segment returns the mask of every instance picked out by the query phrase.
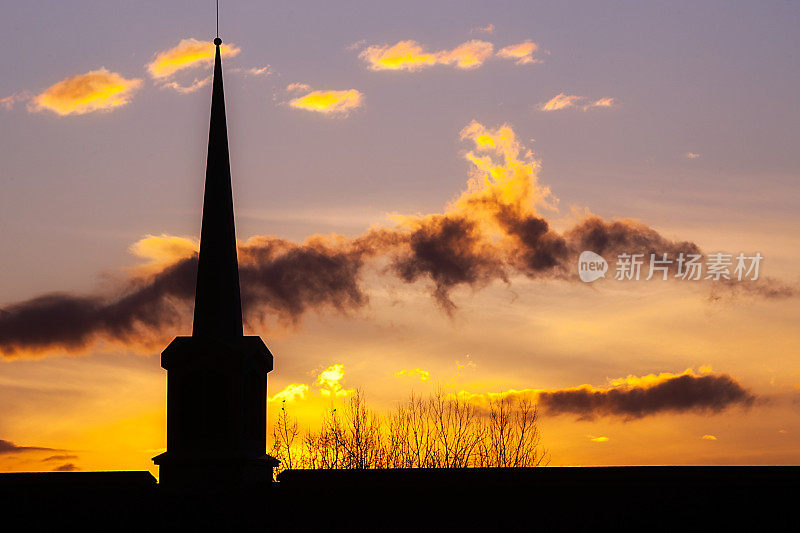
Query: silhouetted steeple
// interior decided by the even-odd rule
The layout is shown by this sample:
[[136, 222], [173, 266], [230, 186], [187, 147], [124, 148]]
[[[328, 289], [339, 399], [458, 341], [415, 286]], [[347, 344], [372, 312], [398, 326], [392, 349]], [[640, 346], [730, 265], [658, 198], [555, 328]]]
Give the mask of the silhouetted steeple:
[[167, 371], [167, 451], [152, 459], [160, 467], [160, 484], [179, 489], [214, 488], [251, 485], [270, 486], [273, 468], [280, 462], [266, 454], [266, 422], [267, 374], [273, 369], [273, 356], [259, 336], [243, 336], [231, 179], [220, 51], [221, 39], [215, 38], [216, 50], [202, 224], [193, 331], [192, 336], [177, 336], [162, 353], [161, 364]]
[[204, 199], [194, 315], [193, 336], [227, 339], [243, 336], [242, 316], [235, 231], [230, 166], [222, 72], [220, 52], [221, 39], [215, 38], [216, 49]]

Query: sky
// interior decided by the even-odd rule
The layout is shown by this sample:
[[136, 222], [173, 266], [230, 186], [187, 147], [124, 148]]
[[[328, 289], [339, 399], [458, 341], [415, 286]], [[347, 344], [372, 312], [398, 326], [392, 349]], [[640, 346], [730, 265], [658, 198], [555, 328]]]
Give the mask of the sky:
[[[540, 405], [542, 437], [555, 465], [664, 464], [800, 464], [800, 307], [798, 298], [800, 138], [800, 5], [796, 2], [233, 2], [222, 1], [220, 20], [233, 183], [247, 331], [262, 337], [276, 356], [268, 393], [270, 421], [283, 399], [305, 427], [314, 427], [324, 406], [360, 387], [375, 410], [388, 411], [412, 392], [425, 394], [439, 387], [480, 404], [493, 394], [534, 397]], [[164, 450], [166, 378], [157, 356], [174, 335], [189, 334], [191, 270], [200, 227], [215, 23], [213, 2], [30, 2], [5, 6], [0, 26], [7, 50], [0, 59], [0, 272], [0, 470], [151, 469], [150, 458]], [[707, 268], [712, 253], [730, 254], [729, 279], [681, 279], [676, 261], [680, 253], [700, 255]], [[608, 264], [604, 279], [580, 281], [578, 259], [582, 251], [597, 252]], [[642, 279], [615, 279], [621, 254], [643, 253]], [[734, 275], [737, 255], [761, 258], [757, 280]], [[651, 253], [673, 260], [666, 273], [646, 282]]]

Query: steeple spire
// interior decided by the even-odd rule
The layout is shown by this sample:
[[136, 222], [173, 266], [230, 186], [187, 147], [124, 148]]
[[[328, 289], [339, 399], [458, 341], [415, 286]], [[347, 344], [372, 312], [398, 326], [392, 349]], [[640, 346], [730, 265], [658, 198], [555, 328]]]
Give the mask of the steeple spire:
[[227, 130], [220, 51], [221, 40], [218, 36], [213, 40], [216, 48], [206, 174], [199, 259], [194, 313], [193, 336], [229, 339], [243, 336], [242, 316], [235, 231]]

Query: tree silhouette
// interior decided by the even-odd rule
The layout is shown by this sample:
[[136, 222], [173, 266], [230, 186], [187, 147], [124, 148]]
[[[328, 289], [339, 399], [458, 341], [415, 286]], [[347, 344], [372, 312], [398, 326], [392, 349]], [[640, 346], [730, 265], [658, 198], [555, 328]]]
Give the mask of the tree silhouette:
[[297, 420], [289, 415], [284, 401], [273, 429], [272, 454], [282, 462], [279, 470], [297, 468], [326, 469], [425, 468], [504, 467], [534, 467], [549, 463], [549, 453], [542, 447], [536, 406], [530, 400], [502, 396], [490, 399], [486, 408], [479, 407], [460, 396], [446, 393], [440, 388], [426, 398], [413, 395], [387, 415], [381, 416], [367, 405], [362, 390], [357, 390], [338, 408], [332, 404], [323, 414], [319, 431], [306, 430], [301, 439]]

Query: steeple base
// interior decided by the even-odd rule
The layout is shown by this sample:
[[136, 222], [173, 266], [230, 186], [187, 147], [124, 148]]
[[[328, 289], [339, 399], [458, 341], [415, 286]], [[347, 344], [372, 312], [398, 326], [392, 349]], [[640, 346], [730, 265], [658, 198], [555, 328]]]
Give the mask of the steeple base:
[[280, 462], [267, 454], [257, 457], [222, 457], [212, 454], [195, 455], [185, 454], [180, 455], [166, 452], [153, 458], [154, 463], [159, 465], [159, 484], [170, 489], [188, 491], [210, 491], [227, 490], [233, 488], [246, 488], [269, 487], [274, 479], [273, 470]]
[[247, 485], [271, 483], [273, 469], [279, 462], [266, 454], [266, 427], [267, 373], [272, 370], [273, 356], [259, 336], [245, 336], [223, 340], [201, 336], [175, 337], [162, 354], [162, 367], [167, 370], [167, 451], [152, 459], [160, 468], [160, 484], [169, 488], [209, 490], [214, 487], [226, 489]]

